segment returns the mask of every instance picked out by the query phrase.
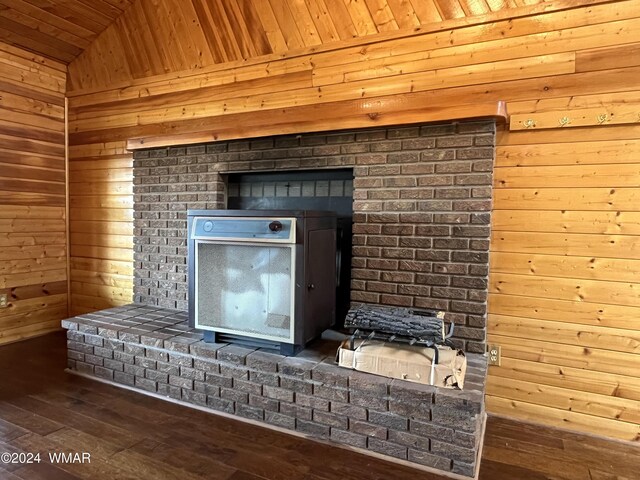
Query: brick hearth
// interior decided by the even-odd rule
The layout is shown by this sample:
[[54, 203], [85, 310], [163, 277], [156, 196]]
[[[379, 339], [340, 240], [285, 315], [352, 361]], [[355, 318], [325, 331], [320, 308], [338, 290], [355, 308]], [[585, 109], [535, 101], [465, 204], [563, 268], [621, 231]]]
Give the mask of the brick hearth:
[[209, 409], [250, 419], [402, 460], [469, 477], [475, 474], [485, 418], [483, 401], [486, 360], [484, 356], [468, 354], [469, 366], [464, 391], [437, 388], [343, 369], [334, 364], [337, 342], [321, 341], [294, 358], [234, 345], [203, 343], [201, 334], [188, 327], [185, 312], [150, 306], [128, 305], [65, 320], [62, 326], [68, 330], [68, 367], [74, 371]]

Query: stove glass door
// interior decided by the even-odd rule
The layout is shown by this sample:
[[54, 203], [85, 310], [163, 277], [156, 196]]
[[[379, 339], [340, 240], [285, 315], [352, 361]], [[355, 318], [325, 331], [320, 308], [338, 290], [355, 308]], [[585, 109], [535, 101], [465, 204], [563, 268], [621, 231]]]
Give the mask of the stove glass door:
[[216, 243], [208, 241], [196, 241], [196, 248], [196, 327], [222, 332], [280, 341], [293, 341], [293, 294], [294, 274], [293, 270], [295, 245]]

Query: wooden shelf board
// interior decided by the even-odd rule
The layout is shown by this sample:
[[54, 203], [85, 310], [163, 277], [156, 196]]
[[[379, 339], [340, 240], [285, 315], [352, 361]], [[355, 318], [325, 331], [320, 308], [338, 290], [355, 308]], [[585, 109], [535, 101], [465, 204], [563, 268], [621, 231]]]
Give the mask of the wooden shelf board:
[[281, 109], [267, 111], [225, 115], [207, 118], [208, 130], [127, 139], [127, 149], [131, 150], [193, 144], [226, 140], [262, 137], [266, 136], [363, 128], [411, 125], [425, 123], [495, 118], [498, 123], [506, 122], [507, 116], [506, 103], [502, 101], [473, 104], [453, 105], [445, 107], [428, 107], [428, 97], [408, 94], [370, 99], [363, 99]]

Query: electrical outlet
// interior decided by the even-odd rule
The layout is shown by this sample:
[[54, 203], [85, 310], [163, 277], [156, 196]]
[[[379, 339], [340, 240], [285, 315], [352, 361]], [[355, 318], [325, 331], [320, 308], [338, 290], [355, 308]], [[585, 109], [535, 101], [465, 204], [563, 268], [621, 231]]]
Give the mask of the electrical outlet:
[[501, 347], [497, 345], [489, 345], [488, 349], [489, 355], [489, 365], [493, 365], [500, 366], [501, 364]]
[[0, 294], [0, 308], [7, 308], [8, 306], [8, 295], [6, 294]]

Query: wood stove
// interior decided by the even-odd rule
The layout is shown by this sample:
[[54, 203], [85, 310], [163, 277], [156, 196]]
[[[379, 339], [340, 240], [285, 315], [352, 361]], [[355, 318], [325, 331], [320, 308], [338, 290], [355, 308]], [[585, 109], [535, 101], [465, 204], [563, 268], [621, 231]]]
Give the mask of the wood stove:
[[336, 256], [336, 213], [319, 211], [245, 210], [196, 210], [188, 212], [189, 308], [190, 325], [205, 331], [205, 340], [230, 342], [277, 349], [284, 354], [293, 355], [335, 322]]

